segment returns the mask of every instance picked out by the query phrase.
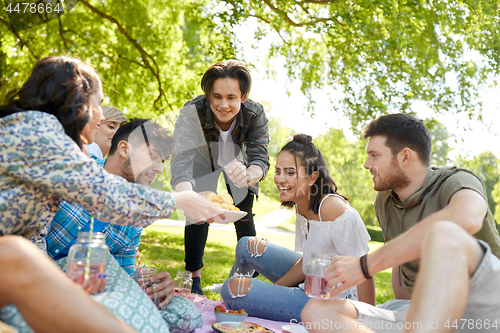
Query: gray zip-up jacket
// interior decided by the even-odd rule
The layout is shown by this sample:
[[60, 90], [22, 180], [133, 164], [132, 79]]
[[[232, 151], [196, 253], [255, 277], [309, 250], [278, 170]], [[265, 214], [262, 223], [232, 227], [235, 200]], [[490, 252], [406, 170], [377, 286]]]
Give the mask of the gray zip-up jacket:
[[[220, 133], [214, 121], [214, 116], [209, 103], [204, 95], [200, 95], [185, 103], [176, 122], [174, 136], [177, 142], [177, 149], [172, 159], [171, 168], [172, 177], [171, 184], [174, 189], [179, 182], [188, 181], [194, 186], [193, 167], [194, 162], [201, 164], [215, 171], [221, 167], [217, 165], [218, 157], [218, 144]], [[237, 114], [235, 126], [231, 134], [235, 146], [236, 159], [247, 166], [254, 165], [260, 166], [263, 171], [263, 179], [266, 175], [270, 165], [268, 151], [269, 140], [268, 121], [262, 105], [247, 99], [241, 106], [240, 112]], [[258, 183], [249, 187], [251, 193], [258, 194], [259, 187]], [[236, 145], [240, 150], [236, 151]]]

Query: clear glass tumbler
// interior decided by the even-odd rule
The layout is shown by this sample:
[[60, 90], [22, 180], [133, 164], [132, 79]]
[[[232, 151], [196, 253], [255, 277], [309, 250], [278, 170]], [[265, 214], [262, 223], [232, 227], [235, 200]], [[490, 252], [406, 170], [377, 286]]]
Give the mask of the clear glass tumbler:
[[152, 300], [159, 309], [161, 303], [166, 297], [160, 297], [158, 290], [158, 284], [161, 283], [161, 280], [157, 280], [153, 282], [150, 281], [150, 278], [157, 273], [156, 267], [146, 266], [142, 267], [136, 266], [134, 270], [134, 279], [144, 291], [148, 288], [153, 288], [154, 293]]
[[192, 281], [192, 273], [187, 271], [177, 271], [176, 276], [174, 279], [174, 294], [179, 296], [183, 296], [184, 297], [189, 298], [189, 296], [191, 291]]
[[76, 283], [82, 285], [84, 284], [85, 267], [87, 266], [87, 260], [90, 265], [89, 281], [93, 284], [94, 278], [100, 274], [104, 274], [106, 271], [108, 249], [105, 243], [106, 235], [99, 232], [94, 233], [84, 232], [80, 232], [77, 237], [76, 243], [71, 246], [69, 250], [66, 271], [67, 275], [73, 278], [76, 278]]
[[325, 254], [313, 253], [310, 261], [307, 265], [306, 276], [305, 282], [304, 291], [309, 297], [326, 299], [330, 297], [330, 293], [332, 289], [327, 287], [327, 282], [325, 278], [325, 274], [327, 269], [330, 265], [333, 260], [334, 255], [330, 254]]

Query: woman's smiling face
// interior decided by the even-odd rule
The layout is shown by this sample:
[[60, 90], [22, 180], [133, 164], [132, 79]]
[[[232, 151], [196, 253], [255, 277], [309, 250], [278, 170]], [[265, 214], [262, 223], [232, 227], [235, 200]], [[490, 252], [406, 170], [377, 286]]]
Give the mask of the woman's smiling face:
[[89, 100], [89, 120], [81, 132], [81, 136], [84, 143], [87, 144], [94, 142], [97, 131], [100, 124], [104, 119], [101, 107], [103, 100], [103, 94], [102, 85], [99, 80], [99, 85], [96, 92], [90, 95]]
[[307, 174], [305, 168], [300, 163], [300, 158], [297, 158], [297, 164], [294, 154], [288, 151], [282, 151], [277, 155], [274, 180], [280, 194], [280, 201], [285, 202], [289, 202], [291, 201], [297, 203], [297, 200], [305, 198], [309, 199], [309, 186], [310, 178]]

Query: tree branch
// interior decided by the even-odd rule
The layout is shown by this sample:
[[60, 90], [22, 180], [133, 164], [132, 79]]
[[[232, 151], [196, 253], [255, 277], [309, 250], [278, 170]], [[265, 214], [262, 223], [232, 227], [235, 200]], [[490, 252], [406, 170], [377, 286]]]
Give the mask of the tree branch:
[[61, 38], [66, 49], [66, 52], [69, 48], [67, 42], [64, 36], [65, 31], [64, 30], [62, 25], [61, 16], [59, 15], [58, 14], [59, 31]]
[[18, 32], [14, 31], [8, 22], [1, 17], [0, 18], [0, 22], [7, 26], [10, 31], [15, 35], [18, 40], [19, 40], [21, 49], [25, 46], [31, 54], [36, 60], [40, 60], [40, 56], [36, 55], [33, 50], [29, 47], [28, 42], [22, 39]]
[[263, 17], [257, 15], [251, 14], [247, 15], [250, 17], [254, 17], [258, 19], [263, 21], [272, 27], [277, 33], [282, 40], [286, 45], [291, 46], [291, 44], [285, 40], [283, 36], [281, 34], [279, 28], [278, 28], [271, 22]]
[[[108, 15], [100, 11], [91, 5], [88, 1], [84, 0], [78, 1], [83, 4], [93, 12], [99, 16], [115, 24], [120, 31], [139, 52], [145, 65], [147, 69], [149, 69], [155, 78], [158, 84], [159, 94], [157, 98], [154, 102], [155, 107], [157, 107], [157, 102], [163, 97], [169, 107], [173, 110], [173, 108], [166, 97], [162, 88], [162, 84], [159, 72], [159, 68], [156, 62], [153, 57], [149, 55], [139, 43], [135, 40], [132, 37], [125, 29], [115, 18]], [[150, 60], [153, 64], [153, 67], [150, 62]]]
[[338, 3], [341, 1], [337, 0], [303, 0], [305, 1], [300, 1], [304, 3], [323, 4], [327, 4]]
[[298, 23], [294, 21], [289, 17], [285, 11], [281, 10], [272, 4], [270, 0], [263, 0], [264, 3], [267, 4], [270, 9], [274, 12], [282, 16], [285, 21], [291, 25], [297, 27], [301, 27], [313, 25], [317, 23], [324, 22], [334, 22], [338, 24], [343, 25], [343, 24], [332, 18], [320, 18], [306, 22], [302, 22]]

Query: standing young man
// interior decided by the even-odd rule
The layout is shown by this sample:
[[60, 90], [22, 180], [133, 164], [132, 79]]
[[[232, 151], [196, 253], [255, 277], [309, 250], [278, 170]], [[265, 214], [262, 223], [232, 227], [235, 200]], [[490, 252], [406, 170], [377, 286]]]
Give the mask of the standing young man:
[[[373, 176], [373, 187], [378, 192], [375, 199], [375, 211], [386, 242], [384, 246], [361, 258], [337, 256], [326, 275], [329, 286], [343, 284], [335, 289], [335, 293], [363, 282], [375, 273], [393, 267], [393, 287], [396, 297], [409, 299], [416, 284], [418, 290], [412, 294], [412, 305], [406, 317], [410, 301], [391, 301], [377, 308], [358, 302], [352, 302], [334, 299], [322, 304], [310, 300], [302, 314], [302, 319], [312, 323], [325, 318], [347, 324], [341, 331], [372, 332], [357, 324], [355, 329], [348, 324], [361, 319], [377, 332], [402, 331], [405, 321], [427, 320], [424, 326], [434, 319], [440, 319], [438, 331], [445, 331], [446, 319], [460, 319], [463, 314], [468, 319], [484, 319], [491, 315], [488, 304], [498, 308], [500, 296], [500, 260], [500, 239], [492, 213], [488, 210], [485, 187], [478, 177], [466, 170], [450, 167], [436, 169], [430, 167], [432, 142], [430, 134], [421, 120], [407, 114], [390, 114], [373, 121], [364, 131], [364, 138], [369, 140], [366, 149], [368, 156], [365, 166]], [[449, 289], [452, 285], [465, 287], [459, 290]], [[453, 268], [445, 275], [442, 268]], [[492, 285], [489, 281], [491, 276], [497, 276]], [[488, 288], [489, 294], [483, 290], [481, 284]], [[457, 246], [457, 240], [461, 240], [463, 247]], [[476, 312], [469, 311], [475, 307], [480, 310]], [[475, 236], [479, 243], [466, 234]], [[404, 332], [412, 332], [417, 330], [409, 329]], [[483, 281], [478, 285], [474, 280]], [[395, 330], [388, 330], [389, 325]], [[329, 331], [317, 329], [313, 331]]]
[[[220, 173], [223, 172], [228, 191], [239, 209], [248, 213], [245, 217], [234, 223], [238, 240], [242, 237], [256, 235], [252, 211], [254, 196], [258, 194], [258, 183], [266, 176], [269, 166], [268, 146], [269, 142], [268, 121], [262, 106], [248, 98], [251, 86], [251, 76], [246, 66], [240, 61], [229, 60], [219, 62], [211, 66], [202, 77], [201, 86], [205, 94], [195, 97], [184, 105], [176, 124], [174, 135], [180, 146], [172, 161], [172, 187], [177, 191], [193, 190], [197, 192], [208, 191], [216, 191]], [[209, 224], [204, 221], [191, 221], [188, 216], [185, 231], [185, 256], [186, 270], [193, 272], [193, 283], [192, 292], [203, 294], [201, 287], [201, 272], [204, 250], [208, 233]]]

